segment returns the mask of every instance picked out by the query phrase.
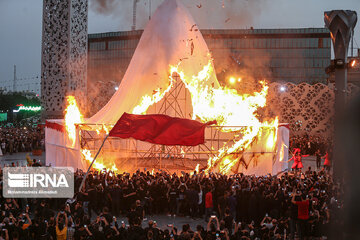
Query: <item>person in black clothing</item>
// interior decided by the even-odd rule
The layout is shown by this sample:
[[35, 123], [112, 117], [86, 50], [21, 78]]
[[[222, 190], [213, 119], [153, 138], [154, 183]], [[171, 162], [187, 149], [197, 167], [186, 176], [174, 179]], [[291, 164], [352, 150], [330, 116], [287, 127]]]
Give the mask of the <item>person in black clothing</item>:
[[139, 219], [140, 221], [140, 219], [137, 212], [136, 213], [136, 208], [135, 204], [132, 204], [131, 207], [130, 211], [127, 215], [128, 222], [130, 225], [131, 226], [135, 224]]
[[198, 211], [198, 205], [199, 197], [198, 192], [195, 185], [190, 186], [190, 189], [187, 190], [187, 195], [186, 193], [187, 199], [187, 200], [190, 212], [190, 216], [193, 218], [195, 218]]
[[318, 149], [315, 154], [316, 156], [316, 165], [317, 169], [320, 169], [321, 167], [321, 156], [322, 158], [321, 154], [320, 149]]
[[143, 219], [145, 215], [144, 209], [141, 205], [141, 204], [140, 200], [136, 200], [136, 204], [135, 202], [136, 206], [135, 210], [136, 212], [139, 219], [140, 217], [140, 220], [144, 220]]
[[160, 233], [159, 229], [154, 226], [154, 223], [151, 219], [148, 223], [148, 227], [145, 228], [146, 237], [147, 236], [149, 236], [149, 232], [151, 232], [151, 235], [153, 239], [158, 239], [160, 234]]
[[230, 215], [230, 211], [228, 207], [225, 211], [225, 218], [224, 216], [225, 227], [230, 235], [232, 234], [232, 232], [234, 221], [233, 217]]
[[[298, 206], [294, 204], [291, 204], [289, 200], [290, 212], [290, 239], [294, 239], [295, 237], [296, 225], [297, 227], [298, 221], [297, 219], [298, 215]], [[296, 201], [300, 201], [299, 196], [296, 196], [295, 199]]]
[[169, 188], [168, 192], [169, 206], [169, 213], [172, 217], [173, 216], [176, 214], [177, 207], [177, 204], [178, 192], [175, 186], [173, 185], [172, 184]]
[[96, 199], [97, 201], [96, 195], [96, 191], [93, 182], [90, 182], [90, 186], [87, 192], [88, 200], [89, 198], [88, 209], [88, 214], [91, 219], [92, 214], [92, 210], [96, 211]]
[[133, 224], [128, 230], [127, 239], [130, 240], [146, 240], [146, 235], [145, 230], [141, 228], [141, 220], [138, 218], [134, 220]]

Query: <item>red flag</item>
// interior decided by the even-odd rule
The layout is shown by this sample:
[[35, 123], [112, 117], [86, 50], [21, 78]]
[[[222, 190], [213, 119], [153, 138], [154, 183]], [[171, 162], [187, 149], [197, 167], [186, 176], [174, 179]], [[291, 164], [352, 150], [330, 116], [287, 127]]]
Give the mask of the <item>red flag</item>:
[[185, 119], [167, 116], [167, 115], [156, 114], [144, 115], [139, 115], [124, 113], [110, 132], [109, 136], [124, 138], [131, 138], [152, 143], [164, 145], [176, 145], [195, 146], [204, 143], [204, 131], [206, 126], [212, 124], [216, 123], [216, 120], [205, 124], [194, 120]]

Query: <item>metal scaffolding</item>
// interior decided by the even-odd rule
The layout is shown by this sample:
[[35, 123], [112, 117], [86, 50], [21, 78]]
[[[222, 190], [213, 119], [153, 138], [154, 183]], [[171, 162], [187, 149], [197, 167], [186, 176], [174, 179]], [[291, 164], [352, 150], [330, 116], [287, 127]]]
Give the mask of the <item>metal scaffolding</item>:
[[[219, 154], [218, 150], [222, 148], [224, 145], [229, 147], [236, 141], [242, 138], [241, 130], [247, 126], [206, 126], [205, 133], [205, 143], [197, 146], [169, 146], [146, 143], [132, 139], [122, 139], [109, 137], [102, 151], [107, 154], [116, 158], [118, 163], [123, 166], [127, 165], [131, 165], [133, 169], [147, 168], [148, 169], [161, 169], [171, 171], [193, 171], [198, 163], [200, 169], [206, 168], [208, 160], [215, 157]], [[182, 118], [191, 118], [191, 97], [185, 86], [179, 78], [175, 76], [175, 82], [172, 88], [161, 101], [149, 108], [148, 113], [164, 114]], [[93, 129], [111, 129], [111, 125], [101, 124], [79, 124], [81, 134], [80, 139], [81, 148], [85, 148], [94, 151], [100, 146], [105, 136], [105, 131], [99, 134]], [[233, 155], [240, 159], [245, 154], [256, 154], [256, 152], [242, 152], [240, 153], [234, 152]], [[261, 154], [273, 154], [276, 152], [257, 152]], [[232, 131], [225, 131], [231, 129]]]

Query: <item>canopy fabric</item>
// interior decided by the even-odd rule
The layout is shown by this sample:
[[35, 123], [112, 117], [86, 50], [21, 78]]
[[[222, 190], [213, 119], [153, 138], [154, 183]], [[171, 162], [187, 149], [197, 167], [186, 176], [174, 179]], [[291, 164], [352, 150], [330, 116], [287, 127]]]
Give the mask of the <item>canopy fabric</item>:
[[[211, 57], [206, 43], [197, 27], [195, 22], [180, 0], [167, 0], [160, 5], [147, 25], [143, 33], [126, 72], [117, 91], [106, 105], [92, 117], [86, 120], [88, 123], [115, 124], [124, 112], [132, 113], [133, 109], [140, 103], [143, 96], [152, 96], [157, 90], [164, 91], [169, 85], [169, 73], [170, 65], [176, 66], [181, 62], [179, 68], [188, 76], [197, 75], [209, 61]], [[211, 77], [211, 83], [216, 89], [219, 85], [214, 72]]]
[[139, 115], [124, 113], [110, 132], [109, 136], [124, 138], [133, 138], [137, 140], [145, 141], [150, 143], [166, 145], [173, 145], [194, 146], [205, 143], [204, 135], [205, 127], [208, 125], [216, 123], [214, 122], [210, 122], [205, 124], [194, 120], [180, 118], [167, 116], [168, 115], [159, 114]]

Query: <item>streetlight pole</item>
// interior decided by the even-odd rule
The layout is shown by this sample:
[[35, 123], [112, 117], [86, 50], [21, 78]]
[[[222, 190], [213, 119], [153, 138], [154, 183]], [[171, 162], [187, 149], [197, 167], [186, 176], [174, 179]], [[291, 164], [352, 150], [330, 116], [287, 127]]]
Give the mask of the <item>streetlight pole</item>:
[[16, 79], [17, 81], [16, 72], [16, 65], [14, 65], [14, 72], [13, 87], [13, 92], [16, 92], [17, 91], [16, 86]]

